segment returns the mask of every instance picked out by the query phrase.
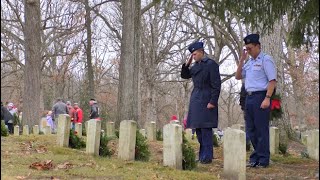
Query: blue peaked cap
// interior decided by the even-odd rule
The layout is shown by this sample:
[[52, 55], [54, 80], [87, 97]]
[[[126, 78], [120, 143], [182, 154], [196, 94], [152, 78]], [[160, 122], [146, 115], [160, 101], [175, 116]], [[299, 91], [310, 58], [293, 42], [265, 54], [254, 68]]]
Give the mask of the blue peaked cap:
[[190, 44], [188, 48], [188, 50], [192, 53], [197, 50], [199, 49], [203, 49], [203, 44], [205, 43], [201, 42], [195, 42], [191, 44]]
[[250, 34], [248, 35], [243, 39], [245, 43], [245, 45], [252, 43], [255, 43], [260, 44], [259, 39], [259, 34]]

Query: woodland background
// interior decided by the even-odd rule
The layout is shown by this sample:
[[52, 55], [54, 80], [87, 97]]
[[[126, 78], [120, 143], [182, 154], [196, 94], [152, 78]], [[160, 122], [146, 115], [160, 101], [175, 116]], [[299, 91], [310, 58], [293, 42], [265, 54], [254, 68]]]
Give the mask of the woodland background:
[[239, 94], [241, 82], [233, 79], [243, 45], [243, 39], [247, 34], [259, 32], [261, 36], [262, 50], [272, 55], [277, 65], [278, 75], [277, 91], [282, 98], [283, 117], [271, 123], [280, 127], [283, 133], [288, 136], [296, 125], [301, 129], [310, 129], [319, 128], [319, 0], [302, 0], [281, 1], [267, 0], [262, 2], [257, 0], [229, 1], [163, 0], [165, 1], [137, 0], [118, 1], [114, 0], [40, 0], [2, 0], [1, 5], [1, 101], [14, 103], [23, 113], [23, 124], [33, 125], [38, 123], [45, 110], [50, 110], [57, 97], [73, 102], [78, 102], [88, 118], [88, 99], [96, 98], [100, 107], [103, 121], [115, 121], [118, 125], [121, 120], [134, 119], [142, 129], [147, 121], [156, 121], [159, 130], [168, 122], [173, 114], [182, 120], [187, 111], [192, 85], [191, 80], [180, 79], [181, 65], [187, 60], [190, 54], [187, 49], [188, 45], [197, 40], [205, 41], [205, 50], [220, 66], [220, 71], [223, 84], [219, 102], [219, 127], [224, 128], [237, 123], [243, 123], [243, 114], [239, 105]]

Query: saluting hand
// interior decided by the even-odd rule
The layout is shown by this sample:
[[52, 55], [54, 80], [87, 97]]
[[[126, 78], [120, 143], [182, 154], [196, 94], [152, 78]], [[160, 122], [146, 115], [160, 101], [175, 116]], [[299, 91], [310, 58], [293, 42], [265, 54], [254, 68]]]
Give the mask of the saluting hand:
[[191, 54], [186, 64], [186, 65], [190, 65], [193, 59], [193, 55]]
[[209, 109], [213, 109], [215, 106], [213, 104], [209, 103], [208, 102], [207, 108]]
[[248, 53], [244, 48], [243, 50], [240, 57], [240, 61], [244, 62], [248, 57]]
[[265, 109], [269, 107], [270, 105], [270, 99], [269, 98], [265, 98], [261, 104], [260, 108]]

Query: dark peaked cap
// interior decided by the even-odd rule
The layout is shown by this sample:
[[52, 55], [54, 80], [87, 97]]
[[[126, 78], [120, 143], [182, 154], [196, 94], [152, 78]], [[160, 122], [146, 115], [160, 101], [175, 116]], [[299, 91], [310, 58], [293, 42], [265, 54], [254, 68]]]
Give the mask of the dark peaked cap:
[[251, 34], [249, 35], [248, 35], [243, 39], [246, 45], [251, 43], [255, 43], [260, 44], [259, 39], [259, 34]]
[[203, 49], [203, 42], [193, 42], [195, 43], [190, 44], [188, 48], [188, 50], [192, 53], [195, 51], [199, 49]]

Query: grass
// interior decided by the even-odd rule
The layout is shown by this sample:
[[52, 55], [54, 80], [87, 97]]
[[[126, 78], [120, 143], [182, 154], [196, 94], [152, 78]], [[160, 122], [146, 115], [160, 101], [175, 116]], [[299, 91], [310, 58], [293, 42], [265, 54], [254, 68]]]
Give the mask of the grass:
[[[197, 168], [191, 171], [176, 170], [162, 165], [162, 141], [149, 142], [151, 154], [150, 161], [146, 162], [136, 161], [125, 161], [117, 159], [116, 154], [109, 158], [92, 156], [85, 153], [85, 148], [79, 150], [68, 148], [58, 147], [56, 144], [56, 135], [22, 136], [17, 137], [11, 135], [7, 137], [1, 137], [1, 179], [9, 180], [14, 179], [72, 179], [130, 179], [147, 180], [151, 179], [186, 180], [190, 179], [195, 180], [217, 179], [224, 178], [223, 173], [223, 146], [214, 148], [214, 158], [213, 163], [208, 165], [198, 164]], [[288, 156], [278, 155], [272, 155], [270, 159], [274, 162], [267, 168], [262, 169], [250, 168], [246, 168], [246, 179], [316, 179], [316, 173], [319, 173], [319, 165], [317, 161], [311, 159], [303, 158], [299, 155], [289, 154]], [[32, 163], [39, 162], [44, 162], [51, 159], [55, 168], [48, 170], [39, 170], [28, 168]], [[191, 144], [198, 154], [199, 145], [195, 139]], [[117, 149], [117, 143], [113, 143], [113, 149]], [[248, 151], [247, 158], [251, 154]]]
[[[142, 179], [200, 179], [215, 179], [215, 176], [209, 172], [206, 173], [193, 171], [186, 171], [176, 170], [168, 167], [164, 167], [159, 162], [155, 161], [144, 162], [136, 161], [125, 161], [119, 160], [115, 157], [108, 158], [106, 157], [96, 157], [85, 154], [85, 149], [76, 150], [68, 148], [58, 147], [55, 145], [57, 136], [51, 135], [32, 136], [21, 136], [17, 137], [13, 136], [5, 137], [1, 137], [1, 179], [17, 179], [21, 178], [36, 179], [49, 179], [52, 177], [60, 179]], [[56, 168], [49, 170], [37, 170], [29, 168], [30, 165], [35, 162], [43, 162], [50, 159]], [[45, 147], [47, 151], [43, 153], [38, 153], [37, 149]], [[71, 166], [68, 168], [57, 168], [65, 163], [67, 163]]]

